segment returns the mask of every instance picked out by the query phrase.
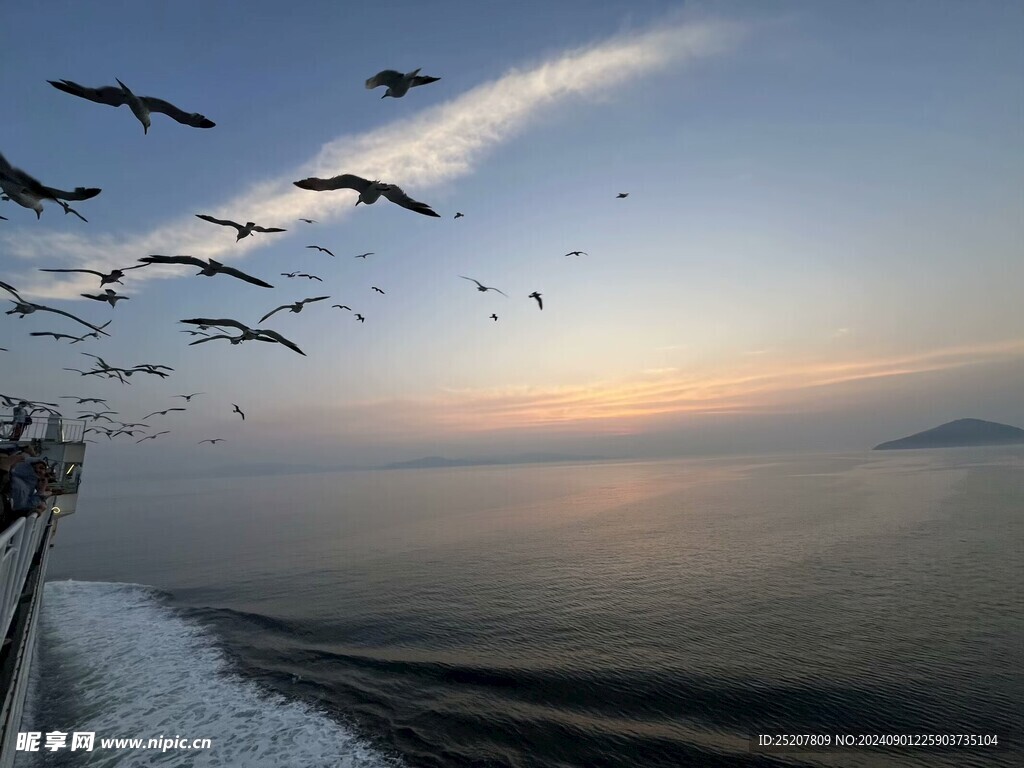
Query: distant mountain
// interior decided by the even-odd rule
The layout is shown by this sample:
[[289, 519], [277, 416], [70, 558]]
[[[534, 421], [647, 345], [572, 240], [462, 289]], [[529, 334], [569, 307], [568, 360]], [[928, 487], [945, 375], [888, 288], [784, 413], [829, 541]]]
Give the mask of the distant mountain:
[[429, 456], [407, 461], [391, 463], [378, 468], [380, 469], [405, 469], [500, 465], [533, 463], [601, 461], [609, 459], [605, 456], [589, 455], [568, 455], [548, 453], [526, 453], [508, 457], [483, 457], [472, 459], [451, 459], [439, 456]]
[[907, 437], [878, 444], [873, 450], [984, 446], [989, 445], [1024, 444], [1024, 430], [1008, 425], [976, 419], [959, 419]]

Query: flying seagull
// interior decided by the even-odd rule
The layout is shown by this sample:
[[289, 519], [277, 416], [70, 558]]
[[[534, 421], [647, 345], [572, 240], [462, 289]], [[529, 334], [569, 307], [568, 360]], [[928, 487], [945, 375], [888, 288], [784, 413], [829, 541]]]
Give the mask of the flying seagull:
[[138, 259], [147, 264], [185, 264], [197, 267], [201, 270], [196, 275], [211, 276], [218, 274], [224, 274], [261, 287], [273, 288], [272, 285], [239, 270], [225, 265], [212, 259], [205, 260], [186, 255], [172, 256], [152, 255]]
[[256, 225], [254, 222], [249, 221], [244, 226], [230, 220], [220, 220], [208, 215], [200, 214], [195, 214], [198, 218], [218, 225], [234, 227], [238, 232], [236, 242], [245, 237], [250, 236], [253, 232], [270, 233], [288, 231], [280, 228], [268, 228]]
[[60, 396], [60, 399], [76, 399], [78, 404], [84, 404], [92, 402], [107, 405], [106, 399], [94, 398], [83, 398], [76, 396]]
[[53, 332], [31, 332], [30, 336], [42, 337], [43, 336], [50, 336], [59, 341], [62, 338], [67, 338], [73, 340], [78, 340], [81, 338], [71, 335]]
[[194, 336], [203, 336], [207, 337], [211, 335], [202, 331], [192, 330], [181, 330], [180, 332], [188, 334]]
[[367, 252], [365, 253], [356, 255], [354, 258], [360, 258], [365, 259], [369, 255], [375, 255], [374, 252]]
[[119, 300], [127, 300], [131, 298], [129, 297], [117, 294], [113, 289], [105, 289], [104, 293], [99, 295], [87, 294], [79, 294], [83, 297], [95, 300], [109, 303], [114, 308]]
[[304, 356], [306, 355], [298, 346], [278, 333], [268, 329], [253, 329], [237, 321], [230, 319], [218, 319], [192, 318], [180, 322], [198, 325], [200, 328], [207, 327], [231, 327], [241, 331], [240, 335], [236, 337], [228, 335], [217, 335], [195, 341], [189, 344], [194, 345], [218, 339], [227, 339], [233, 344], [239, 344], [245, 341], [254, 340], [279, 343]]
[[565, 254], [565, 256], [575, 256], [588, 255], [586, 252], [578, 251], [579, 250], [571, 252]]
[[456, 212], [455, 216], [454, 214], [454, 219], [456, 219], [464, 217], [464, 214], [460, 212]]
[[[138, 443], [148, 439], [155, 439], [159, 436], [163, 434], [168, 434], [171, 430], [165, 430], [142, 438], [136, 441]], [[130, 432], [122, 431], [127, 434], [131, 434]]]
[[528, 296], [528, 298], [532, 298], [536, 300], [540, 309], [543, 310], [543, 304], [541, 296], [543, 295], [535, 291]]
[[259, 322], [262, 322], [277, 312], [288, 308], [291, 312], [296, 313], [301, 312], [305, 304], [331, 298], [328, 296], [321, 296], [319, 297], [309, 298], [290, 304], [281, 305], [260, 318]]
[[325, 248], [315, 245], [310, 245], [305, 247], [308, 249], [315, 249], [321, 252], [327, 253], [329, 255], [333, 257], [336, 255], [331, 251]]
[[489, 316], [492, 320], [496, 321], [498, 320], [498, 316], [495, 314], [493, 314]]
[[360, 322], [363, 323], [365, 322], [365, 317], [362, 315], [358, 313], [357, 312], [354, 316], [355, 319]]
[[96, 88], [88, 88], [68, 80], [48, 81], [52, 86], [64, 92], [99, 103], [115, 107], [127, 104], [144, 128], [144, 133], [148, 133], [151, 122], [151, 112], [163, 113], [182, 124], [197, 128], [212, 128], [216, 124], [199, 113], [188, 113], [166, 101], [152, 97], [137, 96], [118, 79], [117, 83], [121, 87], [107, 86]]
[[345, 305], [335, 304], [337, 305], [332, 305], [332, 308], [337, 308], [351, 311], [351, 309], [349, 306]]
[[207, 443], [207, 442], [213, 445], [217, 443], [226, 440], [223, 438], [218, 438], [214, 439], [207, 439], [199, 441], [197, 444]]
[[303, 222], [309, 224], [318, 223], [314, 220], [306, 218], [299, 218], [298, 221]]
[[304, 277], [312, 280], [316, 280], [323, 283], [323, 279], [317, 276], [305, 273], [297, 273], [296, 277]]
[[109, 283], [121, 283], [121, 279], [124, 275], [125, 271], [144, 267], [147, 264], [138, 264], [120, 269], [115, 269], [107, 273], [102, 272], [90, 269], [46, 269], [42, 268], [38, 271], [58, 273], [72, 273], [76, 272], [93, 274], [100, 277], [100, 287]]
[[475, 279], [463, 276], [459, 276], [463, 279], [467, 279], [477, 284], [477, 290], [481, 292], [485, 292], [489, 290], [495, 291], [507, 297], [508, 295], [502, 291], [496, 288], [484, 286], [484, 285]]
[[24, 207], [34, 210], [39, 218], [43, 209], [42, 200], [51, 200], [61, 205], [67, 213], [70, 209], [64, 200], [86, 200], [96, 196], [102, 191], [98, 188], [77, 187], [71, 192], [45, 186], [36, 179], [23, 171], [14, 167], [0, 154], [0, 188], [4, 193], [3, 198], [15, 202]]
[[438, 81], [439, 77], [419, 76], [420, 69], [418, 68], [410, 73], [404, 73], [393, 70], [384, 70], [366, 80], [365, 87], [371, 90], [383, 85], [388, 87], [382, 98], [389, 97], [399, 98], [405, 95], [411, 87], [415, 87]]
[[238, 413], [241, 417], [244, 422], [245, 418], [245, 415], [241, 410], [237, 404], [232, 404], [233, 406], [233, 411], [231, 412], [235, 412]]
[[16, 314], [22, 318], [37, 311], [46, 311], [66, 316], [87, 327], [98, 334], [109, 335], [101, 329], [107, 325], [97, 327], [69, 313], [42, 305], [22, 300], [15, 290], [7, 284], [0, 281], [0, 287], [6, 290], [16, 297], [17, 301], [12, 301], [16, 306], [5, 313], [9, 315]]
[[626, 193], [618, 193], [616, 197], [616, 199], [620, 199], [627, 198], [629, 194], [628, 192]]
[[190, 402], [191, 398], [192, 398], [198, 395], [205, 394], [202, 392], [195, 392], [197, 393], [185, 394], [178, 394], [173, 397], [180, 397], [184, 398], [186, 402]]
[[440, 217], [429, 205], [412, 199], [399, 186], [377, 180], [371, 181], [352, 174], [344, 174], [327, 179], [312, 177], [294, 182], [294, 185], [307, 190], [320, 191], [343, 189], [351, 189], [360, 193], [356, 203], [373, 204], [382, 196], [394, 203], [421, 214], [434, 217]]
[[381, 289], [375, 286], [371, 286], [372, 290], [381, 294], [385, 294], [385, 292]]
[[185, 411], [188, 409], [181, 407], [175, 407], [164, 410], [158, 411], [151, 413], [146, 416], [142, 417], [144, 421], [148, 418], [155, 415], [165, 415], [170, 412], [175, 411]]

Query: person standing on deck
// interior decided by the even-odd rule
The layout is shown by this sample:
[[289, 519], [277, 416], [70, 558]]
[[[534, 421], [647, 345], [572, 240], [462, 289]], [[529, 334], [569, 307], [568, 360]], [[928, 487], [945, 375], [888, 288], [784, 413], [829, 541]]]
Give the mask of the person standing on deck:
[[26, 426], [31, 423], [27, 407], [30, 404], [26, 401], [21, 401], [13, 410], [13, 429], [11, 437], [13, 441], [19, 441]]

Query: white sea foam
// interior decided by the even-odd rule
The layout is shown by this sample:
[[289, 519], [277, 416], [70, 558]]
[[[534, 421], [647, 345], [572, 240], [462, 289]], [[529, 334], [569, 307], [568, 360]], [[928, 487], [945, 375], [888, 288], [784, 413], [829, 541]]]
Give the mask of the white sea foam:
[[[398, 765], [346, 727], [307, 705], [272, 694], [231, 672], [208, 631], [162, 603], [156, 590], [140, 585], [66, 581], [49, 583], [45, 586], [41, 641], [47, 644], [46, 657], [52, 662], [34, 682], [42, 688], [33, 698], [49, 695], [72, 696], [70, 709], [80, 713], [74, 723], [31, 722], [32, 712], [27, 713], [20, 731], [95, 731], [97, 749], [73, 754], [75, 766], [224, 766], [260, 768], [290, 765], [366, 768]], [[129, 750], [99, 749], [100, 737], [155, 738], [211, 738], [211, 750]], [[49, 765], [73, 757], [67, 749], [54, 753], [40, 753], [21, 765]]]

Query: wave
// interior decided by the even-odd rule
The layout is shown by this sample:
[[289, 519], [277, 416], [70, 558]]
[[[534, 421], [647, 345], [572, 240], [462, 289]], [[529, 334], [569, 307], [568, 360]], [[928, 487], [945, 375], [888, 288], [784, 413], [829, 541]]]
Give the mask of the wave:
[[[33, 703], [22, 724], [21, 731], [95, 732], [97, 748], [90, 752], [39, 752], [30, 763], [37, 766], [58, 765], [73, 756], [75, 766], [117, 765], [130, 759], [132, 766], [243, 766], [257, 768], [286, 765], [329, 766], [333, 768], [396, 768], [401, 762], [383, 753], [349, 727], [306, 704], [267, 691], [233, 672], [208, 631], [166, 604], [166, 594], [145, 585], [65, 581], [45, 584], [40, 644], [31, 697]], [[99, 749], [99, 738], [210, 738], [213, 747], [208, 750], [155, 751]]]

